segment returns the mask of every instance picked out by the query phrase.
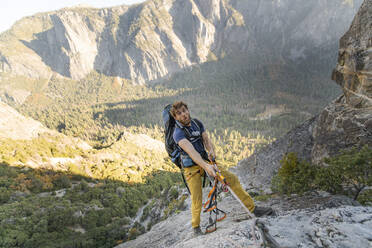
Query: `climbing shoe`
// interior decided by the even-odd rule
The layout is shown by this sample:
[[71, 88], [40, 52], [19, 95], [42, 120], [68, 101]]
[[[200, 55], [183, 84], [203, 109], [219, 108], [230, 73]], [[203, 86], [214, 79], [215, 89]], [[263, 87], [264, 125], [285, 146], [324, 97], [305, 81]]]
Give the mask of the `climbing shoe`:
[[275, 213], [273, 209], [269, 207], [260, 207], [256, 206], [253, 212], [253, 214], [257, 217], [259, 217], [267, 215], [274, 215]]
[[195, 227], [197, 228], [193, 228], [193, 235], [194, 237], [198, 236], [203, 235], [203, 233], [200, 228], [201, 227]]

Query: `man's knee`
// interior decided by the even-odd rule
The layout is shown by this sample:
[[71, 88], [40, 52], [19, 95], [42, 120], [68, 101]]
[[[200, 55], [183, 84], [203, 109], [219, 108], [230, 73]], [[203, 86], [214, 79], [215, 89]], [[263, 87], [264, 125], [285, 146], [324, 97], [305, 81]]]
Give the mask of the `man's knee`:
[[228, 171], [224, 170], [220, 172], [222, 173], [222, 174], [226, 179], [228, 183], [233, 184], [238, 183], [239, 181], [236, 175]]

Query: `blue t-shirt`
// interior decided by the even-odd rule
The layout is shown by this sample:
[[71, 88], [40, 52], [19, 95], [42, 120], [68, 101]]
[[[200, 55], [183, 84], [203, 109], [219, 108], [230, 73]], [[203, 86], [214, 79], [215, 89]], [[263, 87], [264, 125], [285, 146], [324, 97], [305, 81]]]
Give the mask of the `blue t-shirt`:
[[[192, 144], [196, 151], [200, 154], [206, 153], [201, 135], [205, 130], [204, 126], [203, 125], [200, 121], [198, 121], [198, 125], [195, 120], [191, 120], [191, 125], [190, 127], [186, 126], [184, 126], [185, 130], [186, 128], [192, 136], [189, 140]], [[174, 141], [178, 144], [180, 140], [187, 138], [185, 134], [185, 131], [180, 128], [176, 126], [174, 131], [173, 136]], [[189, 163], [185, 163], [187, 161], [184, 161], [184, 165], [186, 167], [190, 166], [190, 164]], [[184, 156], [185, 155], [187, 153], [183, 152]]]

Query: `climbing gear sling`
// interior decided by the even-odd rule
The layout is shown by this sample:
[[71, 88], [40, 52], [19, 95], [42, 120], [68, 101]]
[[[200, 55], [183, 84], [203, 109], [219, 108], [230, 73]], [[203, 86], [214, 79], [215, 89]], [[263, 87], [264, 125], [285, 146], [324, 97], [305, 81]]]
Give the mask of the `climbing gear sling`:
[[[215, 178], [213, 186], [211, 190], [208, 195], [208, 200], [204, 203], [203, 207], [205, 208], [203, 212], [208, 212], [210, 213], [209, 220], [209, 224], [206, 228], [206, 233], [214, 232], [217, 228], [217, 222], [222, 220], [226, 218], [226, 212], [222, 210], [217, 207], [217, 200], [218, 194], [222, 192], [218, 187], [219, 187], [218, 182], [219, 182], [217, 178]], [[214, 219], [213, 220], [212, 213], [216, 214]], [[223, 214], [223, 217], [219, 217], [220, 214]]]
[[[209, 222], [206, 231], [207, 233], [215, 231], [217, 229], [216, 222], [222, 220], [226, 217], [226, 213], [223, 211], [217, 208], [217, 194], [223, 191], [225, 192], [229, 191], [233, 196], [240, 204], [246, 211], [249, 217], [253, 220], [251, 228], [253, 240], [256, 245], [260, 247], [263, 242], [261, 238], [261, 242], [257, 236], [262, 236], [261, 234], [262, 232], [256, 228], [256, 219], [254, 215], [252, 215], [248, 208], [247, 208], [239, 198], [231, 189], [228, 183], [221, 173], [217, 166], [215, 159], [213, 157], [211, 164], [216, 172], [216, 176], [214, 179], [207, 173], [208, 178], [212, 181], [214, 181], [214, 185], [208, 196], [209, 200], [204, 204], [204, 208], [205, 208], [204, 212], [210, 212], [211, 215], [213, 211], [216, 215], [215, 220], [210, 215]], [[218, 219], [218, 214], [221, 212], [225, 215]]]

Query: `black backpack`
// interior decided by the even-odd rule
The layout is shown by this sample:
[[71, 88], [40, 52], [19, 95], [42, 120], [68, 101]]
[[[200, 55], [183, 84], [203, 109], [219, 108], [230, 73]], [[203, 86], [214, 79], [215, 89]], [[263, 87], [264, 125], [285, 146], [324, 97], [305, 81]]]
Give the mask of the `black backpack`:
[[[182, 152], [182, 150], [175, 142], [173, 138], [173, 133], [175, 128], [177, 127], [181, 128], [184, 132], [187, 139], [191, 142], [193, 142], [201, 138], [201, 134], [198, 136], [194, 136], [190, 133], [188, 129], [183, 127], [182, 125], [178, 124], [171, 114], [170, 115], [171, 103], [164, 108], [162, 115], [163, 117], [164, 128], [165, 132], [165, 147], [168, 154], [171, 159], [171, 161], [175, 164], [176, 164], [181, 170], [183, 166], [182, 164], [181, 155], [185, 152]], [[190, 120], [195, 123], [197, 127], [199, 127], [200, 129], [201, 124], [199, 120], [195, 119]], [[202, 157], [205, 157], [203, 153]]]
[[171, 161], [175, 164], [181, 169], [182, 169], [182, 165], [180, 157], [181, 153], [181, 152], [178, 146], [175, 142], [173, 138], [173, 133], [176, 126], [176, 122], [172, 115], [170, 114], [170, 110], [172, 106], [173, 105], [169, 104], [164, 109], [162, 113], [165, 135], [165, 147], [168, 154], [171, 159]]

